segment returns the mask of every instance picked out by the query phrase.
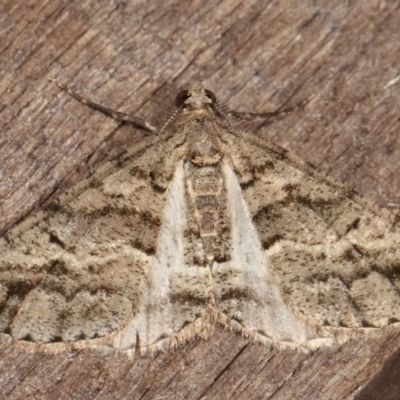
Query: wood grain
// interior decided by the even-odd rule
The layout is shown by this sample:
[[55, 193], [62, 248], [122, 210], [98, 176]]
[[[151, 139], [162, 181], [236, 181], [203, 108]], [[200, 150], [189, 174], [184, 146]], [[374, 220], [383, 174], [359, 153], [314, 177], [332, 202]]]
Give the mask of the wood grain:
[[[109, 107], [150, 119], [155, 124], [163, 121], [178, 89], [187, 82], [200, 81], [232, 108], [242, 111], [271, 111], [283, 105], [293, 105], [310, 95], [314, 96], [304, 110], [297, 110], [280, 120], [259, 125], [255, 131], [312, 163], [374, 201], [399, 213], [400, 164], [399, 127], [400, 10], [398, 1], [260, 1], [225, 0], [217, 4], [211, 0], [182, 2], [171, 0], [162, 2], [126, 1], [3, 1], [0, 6], [0, 182], [0, 230], [4, 232], [66, 187], [90, 173], [107, 158], [140, 140], [144, 134], [132, 127], [119, 124], [73, 100], [47, 79], [52, 75], [81, 94]], [[397, 399], [400, 395], [398, 374], [400, 335], [350, 342], [337, 351], [320, 350], [308, 355], [293, 351], [278, 351], [251, 344], [233, 333], [220, 329], [209, 341], [196, 340], [170, 353], [132, 361], [120, 355], [104, 355], [86, 351], [57, 355], [29, 354], [2, 344], [0, 350], [0, 390], [3, 399], [374, 399]]]

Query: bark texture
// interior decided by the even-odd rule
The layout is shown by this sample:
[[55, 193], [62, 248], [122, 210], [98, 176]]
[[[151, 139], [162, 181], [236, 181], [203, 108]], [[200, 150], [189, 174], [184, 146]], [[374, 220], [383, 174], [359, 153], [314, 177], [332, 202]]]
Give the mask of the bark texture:
[[[381, 205], [399, 213], [400, 163], [399, 129], [400, 51], [400, 2], [371, 0], [361, 2], [335, 1], [251, 1], [227, 0], [217, 4], [212, 0], [183, 2], [175, 0], [161, 2], [129, 1], [19, 1], [3, 0], [0, 7], [0, 231], [5, 232], [66, 187], [86, 176], [105, 160], [141, 139], [144, 133], [128, 125], [122, 125], [75, 101], [47, 79], [51, 76], [70, 86], [80, 94], [106, 106], [146, 118], [156, 124], [164, 121], [178, 89], [188, 82], [200, 81], [232, 108], [241, 111], [265, 112], [312, 97], [306, 108], [293, 111], [284, 118], [255, 126], [254, 130], [297, 155]], [[0, 389], [2, 399], [362, 399], [399, 399], [400, 334], [361, 341], [351, 341], [337, 350], [325, 349], [306, 354], [293, 351], [279, 351], [252, 344], [234, 333], [220, 329], [207, 341], [198, 339], [172, 352], [149, 358], [130, 360], [118, 354], [105, 355], [87, 351], [51, 355], [25, 352], [6, 345], [0, 347]]]

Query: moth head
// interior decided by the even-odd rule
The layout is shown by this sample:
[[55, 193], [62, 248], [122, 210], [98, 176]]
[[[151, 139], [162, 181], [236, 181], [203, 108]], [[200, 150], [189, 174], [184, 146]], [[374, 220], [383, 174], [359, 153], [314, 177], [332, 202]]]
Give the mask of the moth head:
[[209, 111], [214, 108], [217, 101], [214, 93], [207, 89], [204, 89], [201, 85], [193, 84], [179, 92], [175, 99], [175, 103], [176, 107], [184, 111], [193, 112], [200, 112]]

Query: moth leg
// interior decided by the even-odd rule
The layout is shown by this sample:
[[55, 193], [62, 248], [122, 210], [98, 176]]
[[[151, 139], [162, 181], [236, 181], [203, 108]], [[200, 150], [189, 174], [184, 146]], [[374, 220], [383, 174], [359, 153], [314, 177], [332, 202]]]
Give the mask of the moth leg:
[[310, 102], [314, 95], [310, 96], [291, 107], [281, 109], [281, 107], [276, 110], [276, 111], [264, 113], [239, 112], [235, 111], [229, 111], [228, 115], [248, 121], [254, 120], [258, 118], [266, 119], [275, 118], [282, 118], [287, 114], [296, 110], [304, 107]]
[[90, 100], [84, 98], [71, 90], [66, 86], [62, 84], [53, 78], [49, 77], [48, 79], [56, 84], [60, 88], [76, 99], [80, 102], [96, 110], [100, 111], [118, 121], [130, 123], [150, 133], [154, 134], [158, 134], [158, 129], [143, 119], [124, 113], [113, 110], [105, 107]]

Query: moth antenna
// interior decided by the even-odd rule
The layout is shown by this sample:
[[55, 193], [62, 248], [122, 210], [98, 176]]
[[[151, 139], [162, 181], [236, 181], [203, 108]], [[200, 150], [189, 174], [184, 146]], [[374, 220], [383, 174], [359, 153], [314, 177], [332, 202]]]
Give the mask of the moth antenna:
[[77, 100], [83, 104], [103, 113], [108, 116], [118, 121], [125, 123], [130, 123], [141, 129], [142, 129], [152, 134], [158, 134], [158, 129], [145, 120], [141, 118], [130, 115], [126, 113], [116, 111], [112, 109], [103, 106], [90, 100], [83, 97], [70, 89], [70, 88], [51, 77], [48, 77], [48, 80], [54, 83], [61, 89]]
[[231, 117], [235, 118], [249, 121], [253, 121], [257, 119], [279, 119], [285, 117], [287, 114], [297, 110], [297, 109], [304, 108], [311, 100], [315, 95], [313, 94], [293, 106], [286, 108], [279, 107], [277, 110], [271, 112], [263, 113], [241, 112], [233, 111], [233, 110], [229, 113]]
[[159, 132], [160, 134], [165, 130], [168, 125], [174, 122], [179, 115], [182, 109], [183, 108], [176, 108], [176, 107], [164, 113], [165, 121], [165, 122], [162, 126]]
[[228, 105], [224, 102], [218, 102], [217, 101], [216, 106], [218, 110], [221, 114], [229, 114], [231, 110]]
[[231, 110], [227, 104], [225, 102], [217, 101], [214, 105], [215, 109], [224, 119], [229, 125], [231, 124], [231, 120], [230, 116]]
[[227, 102], [219, 101], [219, 100], [214, 103], [215, 108], [221, 113], [227, 113], [231, 111], [229, 107], [226, 103]]
[[256, 121], [255, 117], [254, 120], [246, 119], [242, 118], [242, 116], [235, 112], [230, 109], [225, 103], [221, 103], [221, 105], [218, 104], [218, 109], [221, 114], [225, 119], [226, 122], [230, 125], [238, 129], [243, 130], [251, 130], [255, 128]]

